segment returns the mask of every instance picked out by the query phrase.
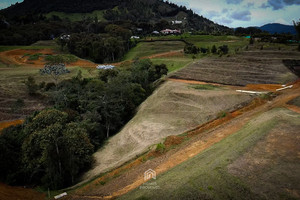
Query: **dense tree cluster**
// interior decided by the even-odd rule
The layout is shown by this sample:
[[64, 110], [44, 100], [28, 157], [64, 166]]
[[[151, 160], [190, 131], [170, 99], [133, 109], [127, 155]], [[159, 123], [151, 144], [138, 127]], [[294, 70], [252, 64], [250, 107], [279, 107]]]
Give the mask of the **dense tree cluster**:
[[[134, 114], [138, 105], [146, 99], [152, 92], [154, 88], [153, 83], [168, 71], [165, 65], [153, 65], [150, 60], [142, 60], [134, 62], [132, 66], [122, 70], [116, 69], [104, 70], [100, 70], [98, 78], [83, 78], [79, 70], [77, 76], [71, 79], [62, 81], [53, 89], [48, 90], [47, 94], [53, 104], [53, 108], [34, 113], [32, 116], [27, 118], [25, 123], [21, 126], [11, 127], [4, 130], [0, 136], [0, 180], [12, 184], [37, 184], [54, 189], [65, 187], [75, 183], [79, 175], [91, 165], [92, 161], [92, 153], [100, 147], [107, 138], [115, 134], [123, 125], [129, 121]], [[32, 85], [37, 85], [31, 77], [28, 81]], [[45, 92], [45, 84], [41, 87], [40, 92]]]

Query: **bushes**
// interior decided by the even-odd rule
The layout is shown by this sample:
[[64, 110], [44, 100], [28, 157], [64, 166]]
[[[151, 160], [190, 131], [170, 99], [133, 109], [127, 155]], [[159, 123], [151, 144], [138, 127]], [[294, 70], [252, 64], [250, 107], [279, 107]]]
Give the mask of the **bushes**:
[[26, 84], [29, 95], [34, 96], [32, 95], [36, 95], [36, 93], [39, 87], [36, 83], [34, 78], [31, 76], [29, 76], [27, 80], [26, 82], [25, 80], [25, 86]]

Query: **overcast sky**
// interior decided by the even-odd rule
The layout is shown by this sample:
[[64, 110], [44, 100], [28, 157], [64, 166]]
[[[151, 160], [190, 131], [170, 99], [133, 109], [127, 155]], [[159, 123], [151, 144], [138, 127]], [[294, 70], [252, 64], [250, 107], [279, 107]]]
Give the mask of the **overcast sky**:
[[[179, 5], [183, 5], [191, 9], [198, 14], [203, 16], [215, 22], [231, 27], [237, 27], [260, 26], [269, 23], [279, 23], [292, 25], [294, 20], [299, 20], [300, 16], [300, 0], [168, 0], [171, 2], [175, 3]], [[7, 7], [14, 3], [23, 1], [21, 0], [0, 0], [0, 9]]]

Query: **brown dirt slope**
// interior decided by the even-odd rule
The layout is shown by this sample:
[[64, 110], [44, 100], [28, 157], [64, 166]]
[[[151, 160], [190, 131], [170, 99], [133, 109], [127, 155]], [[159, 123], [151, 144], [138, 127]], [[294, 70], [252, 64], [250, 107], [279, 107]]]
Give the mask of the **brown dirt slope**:
[[200, 81], [211, 82], [230, 85], [237, 85], [244, 86], [250, 84], [283, 84], [297, 80], [298, 77], [289, 70], [283, 63], [283, 59], [296, 59], [300, 57], [300, 53], [296, 52], [268, 51], [246, 51], [235, 56], [223, 58], [207, 58], [191, 64], [187, 67], [172, 74], [171, 78], [183, 79]]
[[217, 117], [220, 111], [225, 111], [229, 112], [241, 107], [253, 98], [246, 94], [242, 94], [228, 89], [210, 90], [212, 91], [194, 89], [191, 85], [184, 83], [168, 81], [158, 89], [141, 105], [137, 114], [119, 133], [110, 139], [104, 147], [94, 154], [96, 161], [93, 169], [89, 171], [83, 176], [83, 180], [88, 180], [102, 173], [110, 170], [121, 165], [148, 150], [151, 145], [160, 143], [163, 139], [170, 135], [177, 135], [209, 121]]
[[[15, 49], [15, 50], [6, 51], [4, 52], [0, 52], [0, 59], [3, 63], [30, 66], [43, 67], [45, 63], [44, 59], [42, 56], [37, 60], [28, 60], [28, 57], [23, 55], [27, 54], [31, 54], [31, 55], [39, 53], [45, 55], [53, 55], [57, 53], [51, 49], [35, 50], [33, 50]], [[79, 59], [78, 61], [68, 64], [68, 66], [73, 66], [92, 67], [96, 67], [96, 64], [90, 61], [82, 59]]]
[[14, 187], [10, 186], [0, 183], [0, 200], [44, 200], [46, 197], [46, 195], [35, 191], [31, 189], [27, 189], [22, 187]]

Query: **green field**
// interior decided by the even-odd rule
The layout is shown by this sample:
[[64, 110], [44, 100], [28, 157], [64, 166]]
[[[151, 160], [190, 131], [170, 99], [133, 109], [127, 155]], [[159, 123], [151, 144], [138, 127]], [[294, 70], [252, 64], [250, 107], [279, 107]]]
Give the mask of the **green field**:
[[142, 42], [138, 43], [136, 47], [133, 48], [125, 55], [123, 60], [132, 60], [136, 58], [139, 58], [149, 56], [156, 54], [173, 51], [182, 50], [184, 49], [185, 43], [180, 41], [157, 41], [155, 42]]
[[197, 47], [210, 48], [214, 45], [218, 48], [219, 46], [224, 45], [228, 45], [230, 53], [234, 53], [236, 48], [240, 48], [239, 49], [243, 48], [249, 44], [249, 39], [243, 38], [245, 37], [229, 36], [223, 36], [203, 35], [199, 35], [181, 34], [183, 35], [175, 36], [175, 35], [156, 37], [150, 37], [146, 39], [153, 39], [151, 40], [160, 39], [164, 39], [169, 40], [173, 39], [175, 40], [182, 39], [197, 46]]
[[154, 58], [150, 60], [155, 64], [166, 64], [167, 67], [169, 71], [167, 72], [174, 72], [182, 68], [188, 64], [192, 62], [192, 59], [186, 56], [185, 57], [177, 58], [177, 57], [159, 58]]
[[104, 11], [97, 10], [90, 13], [70, 13], [58, 12], [54, 11], [47, 14], [46, 15], [47, 18], [51, 18], [54, 14], [55, 15], [62, 19], [68, 19], [73, 22], [76, 21], [80, 21], [84, 19], [89, 18], [95, 19], [96, 16], [99, 21], [106, 21], [103, 16], [104, 12]]
[[[267, 112], [253, 119], [239, 131], [185, 162], [158, 176], [156, 180], [150, 180], [160, 188], [156, 190], [136, 189], [119, 198], [122, 199], [217, 199], [221, 200], [226, 199], [287, 199], [295, 199], [287, 191], [288, 189], [292, 190], [297, 188], [297, 179], [300, 177], [296, 173], [299, 162], [295, 161], [290, 158], [286, 161], [284, 155], [274, 157], [272, 152], [266, 155], [260, 150], [259, 156], [266, 156], [263, 158], [276, 160], [276, 162], [269, 161], [264, 168], [258, 165], [260, 171], [254, 171], [255, 174], [250, 174], [251, 178], [235, 176], [228, 171], [229, 166], [248, 152], [255, 152], [254, 155], [249, 162], [254, 163], [257, 155], [256, 149], [262, 147], [259, 142], [264, 142], [269, 140], [265, 139], [272, 133], [280, 128], [287, 126], [294, 129], [290, 132], [288, 130], [282, 138], [289, 138], [292, 142], [297, 132], [297, 127], [300, 128], [300, 116], [286, 109], [278, 108]], [[244, 173], [250, 173], [240, 165], [240, 170], [247, 171]], [[266, 179], [268, 176], [272, 181]], [[276, 176], [276, 180], [271, 178]], [[294, 174], [292, 170], [296, 170]], [[275, 143], [274, 148], [277, 148]]]
[[57, 47], [53, 46], [0, 46], [0, 52], [12, 50], [17, 49], [23, 49], [30, 50], [35, 49], [33, 50], [38, 49], [54, 49]]

